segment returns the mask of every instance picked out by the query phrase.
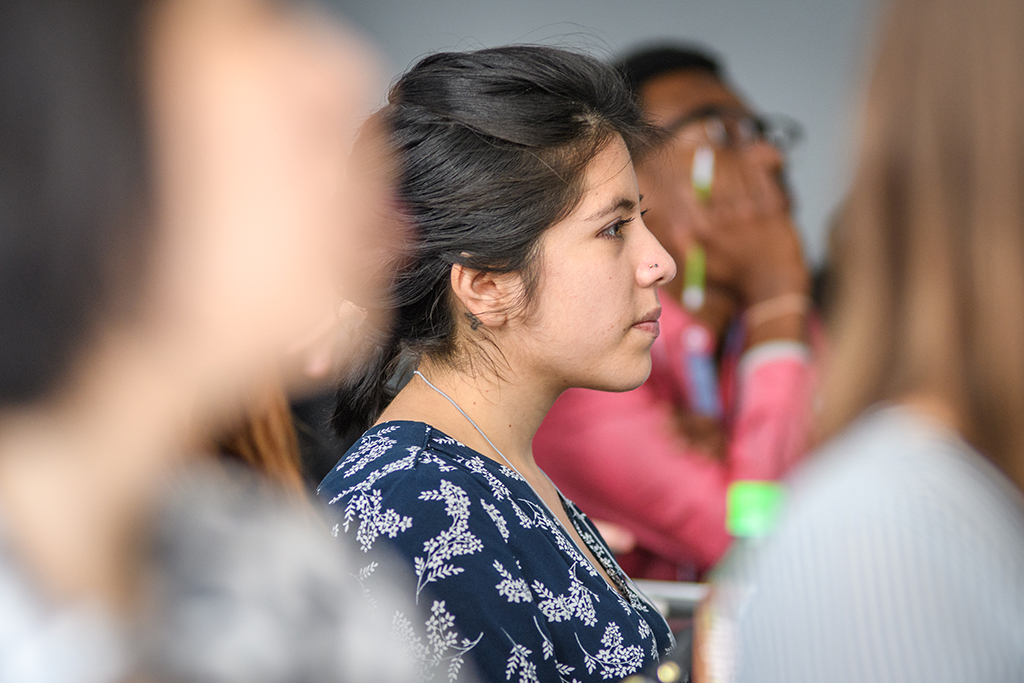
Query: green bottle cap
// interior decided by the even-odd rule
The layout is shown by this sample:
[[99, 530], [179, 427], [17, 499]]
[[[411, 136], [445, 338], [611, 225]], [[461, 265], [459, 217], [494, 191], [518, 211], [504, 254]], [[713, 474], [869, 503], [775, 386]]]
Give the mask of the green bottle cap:
[[755, 538], [765, 536], [775, 528], [783, 506], [784, 494], [783, 487], [774, 482], [764, 481], [738, 480], [730, 484], [727, 493], [727, 510], [726, 529], [733, 537]]

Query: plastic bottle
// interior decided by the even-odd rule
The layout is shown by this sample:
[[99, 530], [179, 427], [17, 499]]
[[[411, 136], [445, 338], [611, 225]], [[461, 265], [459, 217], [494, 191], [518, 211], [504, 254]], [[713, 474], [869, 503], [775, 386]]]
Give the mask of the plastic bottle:
[[758, 588], [749, 581], [748, 566], [757, 549], [776, 526], [784, 503], [784, 488], [777, 483], [768, 481], [734, 481], [727, 491], [727, 511], [726, 528], [735, 540], [729, 552], [712, 573], [709, 593], [696, 612], [695, 619], [693, 658], [693, 678], [696, 683], [731, 683], [735, 681], [740, 655], [736, 630], [745, 605]]

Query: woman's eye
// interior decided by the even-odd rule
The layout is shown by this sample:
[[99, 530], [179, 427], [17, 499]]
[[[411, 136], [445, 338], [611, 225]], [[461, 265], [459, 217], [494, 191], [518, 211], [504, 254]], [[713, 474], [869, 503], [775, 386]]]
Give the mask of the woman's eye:
[[600, 235], [604, 237], [617, 238], [621, 237], [622, 229], [634, 219], [630, 218], [628, 219], [619, 219], [614, 222], [601, 231]]

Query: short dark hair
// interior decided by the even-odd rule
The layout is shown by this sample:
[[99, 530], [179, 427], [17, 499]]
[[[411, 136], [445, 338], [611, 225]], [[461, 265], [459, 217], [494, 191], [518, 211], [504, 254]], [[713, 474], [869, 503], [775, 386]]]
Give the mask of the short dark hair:
[[535, 283], [534, 262], [541, 233], [571, 212], [583, 197], [585, 169], [615, 135], [620, 135], [632, 156], [644, 152], [656, 134], [644, 120], [621, 76], [611, 67], [587, 55], [549, 47], [520, 45], [466, 52], [437, 53], [423, 59], [399, 79], [390, 92], [388, 105], [376, 115], [390, 142], [398, 168], [398, 203], [413, 232], [404, 261], [394, 275], [389, 312], [380, 317], [392, 323], [372, 353], [369, 363], [341, 382], [333, 425], [340, 433], [370, 426], [395, 395], [394, 377], [404, 352], [452, 363], [459, 357], [456, 314], [451, 297], [450, 272], [454, 263], [485, 272], [516, 272], [524, 274], [527, 303]]
[[0, 406], [32, 403], [51, 394], [89, 340], [100, 318], [113, 316], [132, 296], [148, 236], [148, 159], [141, 78], [141, 14], [151, 3], [141, 0], [10, 0], [0, 4], [0, 171]]
[[719, 60], [706, 49], [688, 45], [659, 44], [644, 47], [631, 51], [624, 57], [616, 62], [615, 66], [620, 72], [633, 92], [637, 92], [644, 83], [662, 74], [677, 71], [701, 71], [709, 73], [721, 81], [725, 80], [724, 71]]

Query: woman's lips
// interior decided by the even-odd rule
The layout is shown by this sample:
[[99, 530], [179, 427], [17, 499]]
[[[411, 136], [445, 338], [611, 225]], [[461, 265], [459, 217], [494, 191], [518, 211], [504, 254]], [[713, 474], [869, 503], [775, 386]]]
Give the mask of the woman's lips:
[[647, 321], [639, 322], [633, 325], [633, 328], [651, 334], [656, 337], [660, 334], [660, 326], [657, 320], [652, 321]]
[[658, 320], [661, 314], [661, 308], [658, 307], [633, 324], [632, 328], [651, 334], [656, 337], [660, 334], [660, 326]]

